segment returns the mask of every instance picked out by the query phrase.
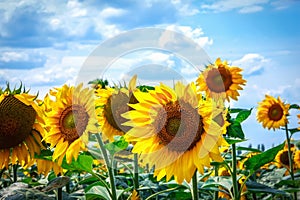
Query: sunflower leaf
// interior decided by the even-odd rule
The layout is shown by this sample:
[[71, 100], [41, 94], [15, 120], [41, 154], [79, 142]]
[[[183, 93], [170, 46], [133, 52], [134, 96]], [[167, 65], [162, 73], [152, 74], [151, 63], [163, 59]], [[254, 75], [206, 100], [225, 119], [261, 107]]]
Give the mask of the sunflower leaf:
[[74, 171], [79, 171], [92, 172], [93, 157], [89, 155], [79, 155], [77, 160], [75, 162], [74, 157], [70, 164], [67, 163], [65, 157], [62, 163], [62, 167], [65, 169], [71, 170]]
[[250, 158], [244, 163], [246, 168], [247, 169], [255, 171], [264, 165], [274, 160], [274, 159], [279, 151], [284, 147], [284, 143], [280, 145], [279, 145], [268, 150], [262, 153], [256, 155]]
[[246, 184], [247, 190], [253, 193], [270, 193], [274, 194], [289, 195], [286, 192], [272, 188], [266, 185], [252, 181], [247, 181]]
[[290, 105], [289, 109], [300, 109], [300, 106], [297, 104], [294, 104]]
[[250, 116], [252, 109], [252, 108], [249, 110], [241, 110], [237, 115], [235, 121], [240, 123], [244, 121]]
[[114, 141], [110, 143], [105, 144], [105, 148], [110, 152], [111, 155], [117, 154], [116, 153], [121, 151], [127, 148], [129, 143], [127, 142], [123, 136], [115, 136], [114, 139]]
[[154, 90], [155, 88], [151, 86], [143, 85], [139, 86], [137, 86], [138, 89], [143, 92], [148, 92], [148, 90]]
[[294, 129], [288, 129], [291, 134], [293, 134], [297, 132], [300, 132], [300, 129], [296, 128], [292, 128]]
[[35, 152], [34, 158], [48, 160], [52, 161], [52, 157], [53, 153], [51, 150], [47, 149], [42, 149], [44, 150], [41, 150], [40, 154], [36, 154]]
[[243, 139], [231, 137], [225, 137], [226, 142], [231, 145], [232, 144], [243, 142], [248, 140], [244, 139]]
[[[87, 191], [85, 195], [86, 195], [86, 199], [88, 200], [105, 199], [111, 199], [111, 197], [109, 193], [105, 187], [98, 185], [97, 185], [93, 187], [88, 191]], [[124, 190], [116, 190], [117, 199], [119, 198], [123, 191]]]
[[229, 113], [238, 113], [245, 110], [246, 109], [234, 108], [229, 108]]
[[230, 124], [227, 128], [227, 133], [229, 137], [244, 139], [245, 139], [245, 136], [241, 126], [240, 122], [238, 122], [235, 120], [231, 120]]

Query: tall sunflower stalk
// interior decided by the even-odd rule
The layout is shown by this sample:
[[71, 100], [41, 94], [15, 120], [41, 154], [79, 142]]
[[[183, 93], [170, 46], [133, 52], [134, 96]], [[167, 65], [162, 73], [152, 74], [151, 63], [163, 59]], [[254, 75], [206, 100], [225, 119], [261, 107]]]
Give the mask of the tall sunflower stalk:
[[111, 159], [110, 161], [109, 155], [108, 157], [107, 151], [105, 147], [101, 136], [99, 132], [97, 135], [96, 133], [96, 137], [98, 141], [103, 157], [108, 170], [110, 183], [111, 189], [111, 194], [110, 192], [111, 198], [113, 200], [117, 200], [117, 195], [116, 191], [115, 178], [112, 164], [113, 160]]
[[[273, 129], [273, 130], [278, 129], [281, 127], [285, 127], [285, 129], [287, 145], [289, 165], [289, 170], [291, 177], [291, 178], [294, 182], [293, 162], [291, 149], [290, 138], [288, 130], [288, 122], [289, 124], [287, 117], [289, 114], [290, 104], [286, 104], [279, 98], [281, 97], [276, 98], [272, 96], [268, 95], [265, 95], [265, 99], [259, 103], [257, 114], [257, 120], [262, 123], [262, 124], [264, 128]], [[297, 194], [298, 193], [294, 192], [294, 199], [296, 200], [297, 198]]]
[[[294, 181], [295, 180], [294, 175], [294, 169], [292, 156], [291, 147], [290, 138], [288, 130], [288, 126], [286, 122], [285, 126], [286, 138], [288, 149], [288, 154], [289, 166], [289, 170], [291, 177], [291, 179]], [[292, 193], [294, 194], [294, 199], [297, 200], [297, 192]]]

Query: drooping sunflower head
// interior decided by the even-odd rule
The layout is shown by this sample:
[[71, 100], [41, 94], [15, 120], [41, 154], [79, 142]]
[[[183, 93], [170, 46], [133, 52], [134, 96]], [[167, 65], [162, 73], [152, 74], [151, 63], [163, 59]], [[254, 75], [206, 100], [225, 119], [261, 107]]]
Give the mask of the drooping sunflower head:
[[294, 158], [293, 159], [296, 166], [294, 166], [298, 169], [300, 169], [300, 150], [296, 150], [298, 151], [295, 151]]
[[68, 87], [70, 86], [65, 85], [60, 88], [56, 88], [50, 91], [49, 93], [52, 99], [47, 99], [48, 107], [53, 108], [46, 111], [46, 119], [47, 127], [50, 127], [44, 138], [45, 141], [55, 148], [53, 156], [53, 161], [57, 160], [60, 166], [65, 155], [66, 155], [67, 164], [71, 162], [73, 158], [77, 159], [80, 150], [85, 150], [85, 147], [88, 141], [88, 133], [98, 133], [97, 120], [95, 116], [94, 103], [93, 91], [87, 88], [83, 89], [82, 84], [75, 86]]
[[19, 89], [10, 90], [8, 85], [6, 90], [0, 92], [0, 164], [1, 169], [5, 167], [8, 168], [8, 164], [19, 164], [24, 167], [34, 158], [34, 154], [40, 152], [40, 149], [44, 148], [41, 142], [41, 134], [43, 134], [44, 130], [42, 127], [44, 123], [43, 118], [43, 113], [41, 109], [36, 100], [38, 96], [29, 94], [21, 85]]
[[[282, 149], [284, 150], [280, 150], [277, 154], [275, 158], [275, 162], [276, 160], [275, 164], [278, 168], [287, 167], [288, 169], [289, 165], [289, 157], [288, 150], [286, 149]], [[292, 155], [294, 152], [295, 151], [292, 151]]]
[[129, 83], [129, 88], [122, 87], [124, 88], [113, 88], [107, 87], [103, 89], [99, 88], [96, 92], [96, 97], [97, 97], [95, 101], [96, 105], [96, 109], [97, 115], [101, 130], [104, 136], [104, 140], [108, 139], [112, 142], [115, 135], [124, 135], [131, 127], [121, 125], [127, 120], [121, 116], [121, 115], [131, 109], [127, 104], [130, 103], [132, 104], [137, 102], [137, 101], [133, 94], [133, 91], [136, 90], [136, 76], [133, 76]]
[[289, 109], [290, 105], [286, 104], [281, 101], [280, 97], [276, 98], [269, 95], [266, 95], [264, 100], [260, 102], [259, 101], [259, 105], [257, 109], [257, 118], [258, 122], [261, 122], [264, 128], [272, 129], [274, 130], [279, 128], [283, 126], [288, 123], [288, 121], [287, 117], [289, 113]]
[[245, 85], [246, 81], [243, 78], [241, 74], [242, 69], [238, 67], [228, 65], [227, 61], [222, 62], [220, 58], [217, 58], [214, 64], [208, 65], [206, 69], [199, 76], [197, 80], [197, 86], [199, 86], [199, 92], [205, 91], [208, 97], [210, 97], [217, 101], [224, 100], [230, 101], [229, 97], [237, 101], [239, 94], [238, 90], [242, 90], [242, 85]]
[[125, 135], [126, 140], [136, 142], [132, 152], [141, 154], [141, 160], [151, 166], [155, 166], [155, 174], [159, 180], [166, 175], [168, 181], [173, 175], [177, 182], [181, 183], [185, 179], [189, 182], [197, 167], [201, 173], [204, 166], [210, 166], [211, 159], [222, 161], [218, 147], [224, 142], [222, 136], [224, 123], [220, 124], [213, 120], [220, 115], [221, 111], [217, 109], [213, 110], [212, 101], [204, 100], [201, 95], [196, 93], [196, 88], [194, 84], [190, 84], [186, 86], [179, 82], [173, 89], [163, 84], [146, 93], [137, 91], [134, 94], [139, 103], [129, 105], [134, 109], [129, 111], [121, 116], [129, 120], [123, 124], [132, 127]]

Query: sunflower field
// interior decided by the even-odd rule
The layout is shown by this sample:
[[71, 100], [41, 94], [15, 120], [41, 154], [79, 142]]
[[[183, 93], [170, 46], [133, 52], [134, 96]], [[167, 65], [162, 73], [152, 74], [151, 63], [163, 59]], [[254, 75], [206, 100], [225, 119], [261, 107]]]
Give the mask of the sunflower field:
[[[158, 85], [137, 85], [137, 75], [133, 76], [129, 83], [110, 85], [108, 81], [100, 79], [92, 80], [87, 88], [81, 84], [72, 86], [68, 85], [50, 89], [44, 97], [32, 93], [23, 84], [12, 89], [8, 83], [6, 88], [0, 88], [0, 199], [83, 199], [91, 200], [102, 199], [122, 200], [179, 199], [235, 199], [300, 199], [300, 140], [295, 139], [300, 127], [290, 127], [289, 121], [293, 116], [289, 114], [293, 108], [298, 114], [296, 118], [300, 125], [300, 106], [292, 102], [284, 102], [280, 98], [268, 95], [254, 106], [257, 113], [250, 109], [233, 108], [229, 106], [230, 101], [237, 101], [247, 81], [243, 78], [242, 69], [237, 66], [230, 66], [227, 62], [217, 58], [215, 62], [206, 66], [205, 70], [201, 72], [196, 80], [187, 84], [176, 81], [172, 87], [162, 83]], [[265, 150], [242, 146], [241, 142], [250, 140], [242, 130], [243, 122], [251, 115], [256, 115], [257, 122], [271, 131], [281, 132], [287, 137], [281, 144]]]

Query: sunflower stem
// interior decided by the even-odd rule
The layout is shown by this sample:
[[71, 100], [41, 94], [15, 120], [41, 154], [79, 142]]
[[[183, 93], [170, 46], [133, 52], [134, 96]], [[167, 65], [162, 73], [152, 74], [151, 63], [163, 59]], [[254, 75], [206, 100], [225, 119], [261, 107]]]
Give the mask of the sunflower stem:
[[[288, 148], [288, 153], [289, 165], [289, 169], [291, 177], [291, 178], [294, 182], [294, 178], [293, 163], [292, 157], [291, 146], [290, 139], [288, 130], [288, 126], [286, 122], [285, 127], [286, 137]], [[294, 200], [297, 200], [297, 192], [292, 193], [294, 194]]]
[[116, 189], [114, 173], [112, 164], [109, 160], [109, 158], [106, 150], [101, 136], [99, 132], [98, 134], [96, 134], [97, 139], [103, 156], [104, 160], [108, 170], [110, 183], [111, 187], [111, 196], [112, 200], [117, 200]]
[[57, 200], [62, 200], [62, 188], [61, 187], [57, 189]]
[[17, 178], [19, 178], [17, 176], [18, 164], [14, 164], [13, 167], [13, 182], [17, 182]]
[[238, 200], [239, 199], [239, 195], [237, 179], [237, 166], [236, 149], [236, 144], [232, 144], [232, 172], [231, 177], [232, 175], [233, 193], [233, 198], [234, 200]]
[[134, 188], [138, 193], [139, 183], [139, 172], [138, 159], [138, 155], [136, 152], [134, 155]]
[[192, 178], [192, 194], [193, 200], [197, 200], [199, 199], [198, 192], [197, 176], [197, 170], [196, 170]]
[[[220, 168], [216, 165], [214, 168], [216, 178], [218, 175], [218, 168]], [[216, 191], [214, 193], [214, 200], [218, 200], [218, 193], [220, 192]]]

